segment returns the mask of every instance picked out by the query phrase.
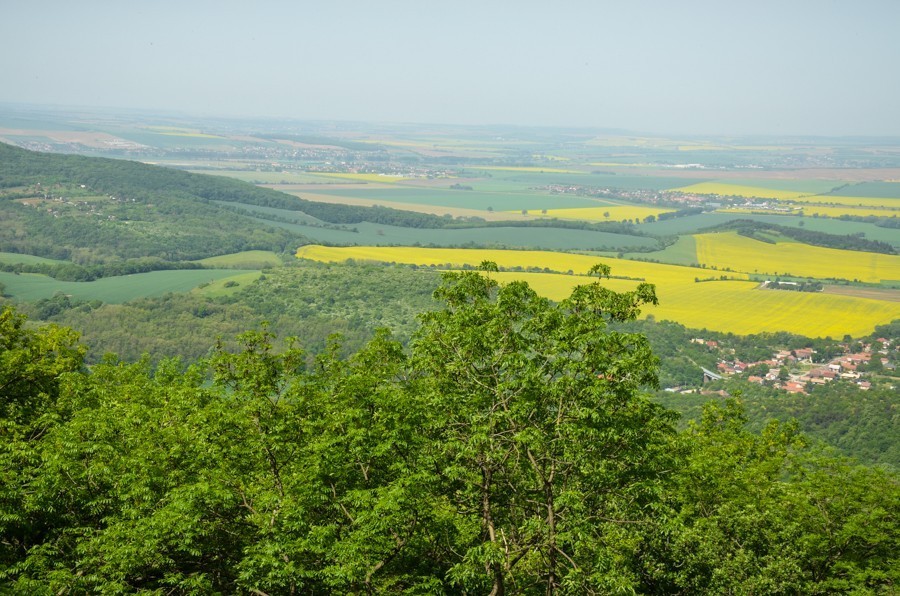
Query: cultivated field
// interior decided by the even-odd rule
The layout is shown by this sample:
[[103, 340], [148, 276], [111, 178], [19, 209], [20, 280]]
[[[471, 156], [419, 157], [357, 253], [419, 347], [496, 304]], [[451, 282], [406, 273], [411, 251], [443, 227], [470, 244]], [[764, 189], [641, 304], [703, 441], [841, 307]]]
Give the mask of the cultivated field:
[[811, 203], [816, 205], [829, 206], [831, 205], [864, 208], [880, 208], [900, 210], [900, 199], [884, 197], [871, 197], [828, 195], [809, 195], [792, 199], [792, 202], [803, 203], [804, 209], [811, 209], [804, 204]]
[[687, 193], [742, 197], [751, 198], [765, 198], [783, 200], [795, 200], [811, 193], [795, 191], [775, 189], [756, 186], [747, 186], [713, 182], [702, 182], [702, 183], [670, 189]]
[[359, 173], [322, 173], [321, 176], [328, 178], [334, 178], [342, 180], [347, 180], [365, 182], [388, 183], [394, 183], [408, 178], [402, 176], [398, 176], [381, 174]]
[[512, 191], [508, 192], [482, 191], [476, 186], [472, 191], [461, 190], [402, 187], [387, 189], [370, 189], [362, 185], [358, 188], [335, 190], [325, 187], [316, 194], [338, 197], [361, 198], [377, 202], [384, 201], [481, 210], [486, 211], [510, 211], [552, 209], [564, 209], [582, 207], [593, 207], [604, 202], [571, 195], [554, 195], [532, 191]]
[[[839, 235], [862, 234], [865, 238], [888, 243], [900, 248], [900, 233], [895, 229], [877, 226], [871, 223], [847, 221], [823, 217], [806, 217], [772, 214], [748, 214], [741, 214], [741, 218], [784, 226], [799, 228]], [[716, 212], [695, 215], [642, 224], [637, 228], [647, 233], [657, 235], [675, 235], [696, 233], [704, 229], [734, 220], [735, 216], [727, 213]]]
[[[900, 185], [892, 183], [874, 183], [850, 185], [836, 185], [835, 181], [769, 181], [761, 180], [758, 185], [745, 185], [728, 182], [707, 182], [671, 189], [689, 193], [776, 200], [780, 202], [794, 203], [796, 209], [806, 215], [817, 215], [836, 218], [844, 215], [888, 217], [900, 214], [900, 198], [894, 195], [899, 192], [891, 186], [900, 187]], [[739, 213], [760, 212], [741, 209], [721, 209], [722, 212]], [[884, 196], [866, 193], [884, 192]], [[851, 194], [858, 190], [861, 194]]]
[[837, 206], [803, 205], [802, 210], [803, 214], [809, 216], [816, 215], [834, 218], [838, 218], [844, 215], [866, 217], [872, 216], [879, 217], [900, 217], [900, 209], [865, 207]]
[[339, 184], [346, 181], [313, 173], [289, 171], [258, 171], [246, 169], [222, 169], [204, 170], [192, 169], [191, 172], [195, 173], [228, 177], [260, 185], [298, 185], [313, 184], [317, 185], [330, 184]]
[[281, 265], [281, 261], [275, 253], [271, 251], [253, 250], [207, 258], [197, 262], [209, 267], [244, 269], [260, 269], [268, 267], [275, 267]]
[[0, 263], [13, 264], [24, 264], [28, 265], [37, 264], [43, 264], [52, 265], [65, 263], [67, 261], [64, 261], [46, 258], [25, 254], [4, 252], [0, 252]]
[[[484, 260], [493, 260], [501, 267], [546, 268], [556, 271], [582, 273], [599, 261], [612, 266], [612, 275], [631, 278], [603, 280], [604, 285], [618, 291], [632, 290], [641, 279], [656, 284], [660, 306], [646, 309], [644, 314], [653, 314], [656, 318], [673, 320], [690, 327], [743, 334], [784, 330], [814, 337], [823, 336], [863, 335], [872, 331], [875, 326], [900, 317], [900, 303], [850, 296], [780, 291], [763, 291], [743, 273], [726, 273], [695, 268], [570, 254], [529, 251], [518, 251], [369, 247], [336, 248], [306, 246], [298, 250], [297, 257], [330, 262], [339, 262], [349, 259], [437, 266], [441, 268], [458, 268], [464, 265], [477, 265]], [[554, 273], [502, 272], [496, 275], [500, 280], [525, 279], [542, 295], [554, 299], [565, 297], [574, 285], [589, 282], [585, 276]], [[698, 281], [727, 275], [731, 280]]]
[[565, 219], [573, 219], [589, 221], [612, 221], [616, 222], [638, 220], [642, 221], [649, 216], [656, 217], [660, 214], [672, 211], [672, 209], [667, 209], [634, 205], [608, 205], [610, 206], [567, 209], [549, 209], [545, 212], [530, 210], [528, 214]]
[[43, 275], [31, 274], [18, 274], [0, 272], [0, 281], [5, 287], [5, 293], [16, 300], [33, 301], [52, 297], [59, 292], [78, 300], [99, 300], [106, 303], [121, 303], [138, 298], [160, 296], [170, 292], [176, 293], [189, 291], [205, 283], [221, 280], [233, 279], [247, 281], [247, 273], [259, 277], [260, 271], [229, 270], [186, 270], [158, 271], [124, 276], [110, 277], [88, 282], [73, 282], [59, 281]]
[[700, 234], [695, 236], [698, 263], [702, 265], [714, 266], [720, 270], [727, 268], [737, 271], [765, 275], [772, 275], [855, 280], [871, 283], [900, 280], [900, 256], [818, 247], [795, 242], [781, 242], [771, 244], [743, 236], [733, 232], [726, 233]]

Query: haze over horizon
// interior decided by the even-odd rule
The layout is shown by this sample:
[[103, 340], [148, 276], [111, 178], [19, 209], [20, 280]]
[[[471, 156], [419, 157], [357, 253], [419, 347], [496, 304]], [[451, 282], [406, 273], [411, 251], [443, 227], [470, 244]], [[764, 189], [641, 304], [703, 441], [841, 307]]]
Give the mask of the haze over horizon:
[[150, 4], [37, 0], [6, 5], [0, 21], [0, 102], [174, 111], [205, 116], [276, 117], [313, 120], [612, 128], [672, 134], [747, 135], [900, 136], [900, 77], [891, 74], [900, 62], [899, 3], [890, 0], [724, 3], [696, 0], [679, 3], [640, 1], [629, 3], [565, 1], [553, 6], [530, 1], [477, 4], [468, 0], [438, 7], [404, 0], [369, 3], [351, 1], [310, 4], [266, 0], [256, 3], [163, 0]]

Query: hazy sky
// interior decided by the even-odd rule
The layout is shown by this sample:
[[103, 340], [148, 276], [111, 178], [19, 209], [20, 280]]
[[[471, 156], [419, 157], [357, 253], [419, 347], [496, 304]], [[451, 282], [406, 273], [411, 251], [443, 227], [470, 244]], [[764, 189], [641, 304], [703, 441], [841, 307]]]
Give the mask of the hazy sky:
[[274, 116], [318, 120], [591, 126], [664, 133], [745, 134], [900, 135], [900, 0], [737, 0], [447, 1], [335, 0], [305, 1], [108, 0], [0, 0], [0, 101], [63, 105], [163, 109], [199, 115]]

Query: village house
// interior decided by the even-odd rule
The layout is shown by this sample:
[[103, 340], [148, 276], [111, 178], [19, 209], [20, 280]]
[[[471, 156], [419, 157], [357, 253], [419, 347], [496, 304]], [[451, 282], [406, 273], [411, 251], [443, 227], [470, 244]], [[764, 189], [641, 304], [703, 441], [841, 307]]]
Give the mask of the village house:
[[786, 391], [793, 394], [806, 394], [805, 388], [805, 384], [799, 382], [793, 381], [788, 381], [781, 387]]
[[850, 354], [846, 356], [845, 355], [845, 359], [855, 364], [859, 364], [871, 361], [871, 352], [864, 352], [860, 353]]
[[812, 356], [817, 352], [811, 348], [799, 348], [801, 349], [794, 350], [794, 354], [798, 360], [807, 362], [812, 364]]

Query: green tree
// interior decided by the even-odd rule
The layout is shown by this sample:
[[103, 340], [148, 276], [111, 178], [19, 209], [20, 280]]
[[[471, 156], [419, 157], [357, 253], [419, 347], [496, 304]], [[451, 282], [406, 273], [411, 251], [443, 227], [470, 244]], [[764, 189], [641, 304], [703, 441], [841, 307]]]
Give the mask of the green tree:
[[894, 514], [900, 501], [900, 486], [896, 477], [877, 469], [862, 467], [830, 455], [810, 452], [795, 422], [783, 424], [773, 420], [759, 434], [748, 431], [742, 404], [730, 399], [723, 406], [712, 402], [704, 408], [702, 420], [681, 437], [688, 456], [666, 494], [671, 510], [660, 515], [660, 523], [648, 527], [648, 543], [640, 551], [649, 590], [656, 593], [776, 594], [891, 593], [900, 578], [893, 557], [900, 536]]
[[[628, 573], [630, 526], [641, 518], [668, 463], [669, 416], [639, 393], [641, 387], [655, 384], [655, 361], [643, 336], [607, 330], [607, 322], [634, 319], [642, 304], [657, 302], [651, 285], [643, 284], [632, 292], [617, 295], [598, 282], [578, 287], [569, 299], [554, 305], [520, 281], [500, 286], [488, 273], [446, 273], [444, 285], [435, 293], [446, 308], [422, 316], [422, 328], [413, 344], [412, 362], [428, 419], [429, 452], [440, 477], [439, 494], [456, 515], [458, 534], [468, 540], [454, 548], [462, 556], [448, 576], [462, 590], [497, 594], [543, 590], [549, 593], [634, 589], [638, 579]], [[593, 272], [608, 275], [607, 267], [597, 266]], [[482, 269], [497, 270], [493, 263], [484, 263]]]
[[84, 350], [77, 342], [79, 336], [72, 330], [51, 325], [34, 330], [25, 327], [25, 318], [8, 306], [0, 310], [0, 537], [0, 579], [19, 564], [30, 549], [40, 544], [53, 525], [54, 513], [34, 506], [31, 497], [31, 487], [42, 470], [40, 451], [42, 442], [48, 433], [64, 421], [70, 413], [58, 404], [62, 385], [67, 377], [78, 373], [82, 366]]

